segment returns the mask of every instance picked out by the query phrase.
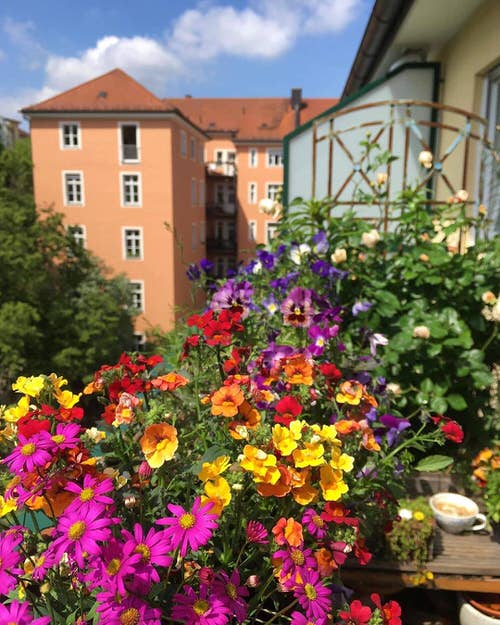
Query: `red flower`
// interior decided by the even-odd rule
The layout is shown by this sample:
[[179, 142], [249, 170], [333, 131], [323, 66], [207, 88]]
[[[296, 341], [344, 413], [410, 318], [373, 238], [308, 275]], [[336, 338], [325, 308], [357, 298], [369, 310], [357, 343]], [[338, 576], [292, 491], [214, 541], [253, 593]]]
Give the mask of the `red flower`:
[[193, 335], [187, 337], [184, 342], [182, 352], [180, 358], [181, 361], [185, 359], [189, 356], [189, 353], [193, 347], [197, 347], [199, 345], [200, 335]]
[[371, 617], [372, 613], [371, 609], [367, 606], [363, 606], [359, 600], [355, 600], [351, 603], [349, 612], [343, 611], [339, 611], [339, 616], [343, 619], [346, 624], [353, 625], [368, 625], [368, 622]]
[[383, 625], [402, 625], [401, 616], [401, 607], [397, 602], [392, 600], [383, 605], [382, 606], [380, 596], [374, 593], [371, 595], [371, 599], [375, 605], [380, 611], [380, 613], [383, 619]]
[[462, 443], [464, 438], [464, 433], [460, 425], [456, 421], [450, 420], [440, 426], [445, 438], [453, 442], [458, 443]]
[[292, 396], [287, 395], [280, 400], [276, 405], [276, 411], [278, 414], [274, 416], [274, 421], [288, 427], [292, 420], [296, 420], [302, 412], [303, 408], [299, 402]]
[[41, 431], [45, 431], [49, 432], [51, 426], [50, 421], [46, 419], [40, 420], [36, 418], [35, 413], [31, 412], [20, 418], [17, 422], [18, 433], [22, 435], [27, 438], [30, 438]]
[[335, 381], [341, 379], [342, 375], [341, 371], [333, 364], [329, 363], [324, 363], [319, 365], [319, 370], [324, 376], [330, 380]]

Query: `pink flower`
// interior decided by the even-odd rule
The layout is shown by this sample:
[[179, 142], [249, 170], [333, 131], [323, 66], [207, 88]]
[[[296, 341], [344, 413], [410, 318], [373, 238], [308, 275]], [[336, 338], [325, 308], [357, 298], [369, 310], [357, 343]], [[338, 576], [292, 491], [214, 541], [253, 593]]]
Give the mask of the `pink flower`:
[[[135, 625], [161, 625], [161, 610], [150, 606], [138, 598], [134, 597], [127, 597], [121, 600], [102, 603], [96, 610], [101, 613], [101, 618], [100, 622], [106, 623], [106, 625], [123, 625], [129, 623]], [[98, 600], [101, 596], [102, 595], [98, 595]]]
[[73, 423], [60, 423], [56, 425], [56, 431], [50, 438], [57, 449], [72, 449], [80, 443], [79, 435], [82, 428], [78, 425]]
[[203, 585], [200, 586], [199, 595], [191, 587], [186, 585], [183, 589], [185, 594], [174, 594], [173, 601], [172, 616], [173, 620], [179, 621], [186, 625], [226, 625], [230, 617], [230, 608], [219, 597], [214, 594], [209, 594], [209, 588]]
[[319, 513], [312, 508], [308, 508], [305, 512], [302, 518], [302, 525], [306, 528], [310, 535], [319, 540], [323, 540], [327, 536], [328, 526], [327, 522], [324, 518], [325, 515]]
[[45, 616], [34, 619], [31, 610], [31, 605], [27, 602], [21, 603], [17, 601], [14, 601], [9, 604], [0, 604], [0, 623], [20, 625], [48, 625], [51, 620], [49, 616]]
[[34, 472], [36, 468], [45, 466], [51, 459], [51, 455], [49, 451], [52, 442], [50, 436], [47, 432], [43, 431], [28, 438], [20, 434], [18, 436], [20, 444], [12, 451], [10, 455], [0, 461], [7, 464], [12, 473]]
[[152, 583], [159, 583], [160, 578], [154, 566], [167, 567], [172, 563], [172, 558], [167, 554], [170, 550], [170, 542], [166, 538], [164, 531], [157, 531], [151, 528], [146, 535], [142, 525], [135, 523], [133, 534], [123, 528], [122, 535], [126, 540], [125, 546], [131, 545], [133, 553], [140, 554], [141, 558], [136, 567], [134, 582], [140, 582], [137, 584], [133, 582], [134, 592], [136, 586], [140, 586], [149, 589]]
[[303, 614], [297, 611], [293, 611], [291, 615], [291, 625], [326, 625], [329, 621], [327, 617], [315, 618], [308, 618]]
[[85, 474], [83, 484], [83, 486], [70, 482], [66, 485], [65, 489], [77, 495], [73, 501], [66, 508], [65, 513], [81, 510], [96, 509], [103, 509], [107, 506], [113, 504], [114, 500], [105, 494], [113, 492], [114, 488], [112, 480], [108, 478], [100, 480], [94, 477], [89, 474]]
[[268, 533], [264, 525], [258, 521], [250, 520], [247, 525], [246, 532], [248, 542], [259, 544], [269, 544]]
[[302, 571], [302, 581], [294, 589], [294, 595], [305, 612], [308, 618], [324, 619], [331, 610], [331, 591], [321, 583], [319, 573], [314, 570]]
[[189, 547], [192, 551], [196, 551], [210, 540], [213, 531], [217, 526], [217, 515], [209, 512], [213, 504], [209, 502], [202, 507], [200, 497], [197, 497], [190, 512], [187, 512], [182, 506], [174, 504], [168, 504], [168, 509], [175, 516], [162, 518], [156, 521], [156, 523], [167, 526], [165, 534], [170, 541], [172, 550], [178, 549], [181, 557], [185, 556]]
[[222, 599], [240, 624], [247, 618], [247, 604], [245, 599], [249, 594], [248, 589], [241, 585], [239, 572], [235, 569], [229, 578], [226, 572], [222, 571], [218, 574], [214, 584], [214, 591], [220, 599]]
[[141, 554], [133, 552], [133, 544], [129, 542], [125, 545], [113, 538], [101, 550], [98, 556], [93, 562], [91, 567], [91, 572], [92, 580], [95, 586], [101, 586], [119, 593], [124, 597], [127, 593], [127, 589], [125, 585], [128, 577], [132, 578], [136, 569], [136, 565], [141, 561]]
[[22, 569], [17, 567], [20, 561], [20, 556], [16, 549], [22, 541], [22, 534], [14, 534], [8, 531], [4, 531], [0, 536], [0, 595], [6, 595], [17, 585], [17, 580], [15, 576], [23, 573]]
[[290, 547], [277, 551], [272, 555], [273, 561], [277, 560], [281, 561], [281, 567], [279, 571], [279, 577], [284, 586], [288, 588], [294, 585], [298, 579], [302, 578], [304, 573], [308, 569], [317, 568], [316, 560], [312, 553], [312, 549], [304, 549], [290, 546]]

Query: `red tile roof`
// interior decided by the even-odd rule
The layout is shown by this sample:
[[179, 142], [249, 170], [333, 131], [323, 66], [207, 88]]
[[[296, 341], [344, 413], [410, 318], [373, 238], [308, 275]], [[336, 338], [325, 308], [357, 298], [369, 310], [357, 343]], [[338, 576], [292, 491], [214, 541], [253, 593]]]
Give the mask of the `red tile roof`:
[[[283, 137], [295, 128], [295, 114], [292, 108], [289, 98], [195, 98], [187, 97], [182, 99], [164, 99], [166, 104], [178, 109], [196, 125], [212, 136], [227, 133], [231, 134], [236, 141], [257, 140], [272, 140], [281, 141]], [[331, 98], [319, 98], [315, 99], [302, 99], [303, 107], [300, 112], [300, 120], [301, 124], [320, 114], [337, 103], [339, 99]]]
[[84, 83], [46, 100], [23, 109], [23, 113], [40, 112], [59, 112], [82, 111], [94, 112], [119, 111], [164, 111], [173, 110], [161, 100], [123, 71], [119, 69], [115, 69], [103, 75]]

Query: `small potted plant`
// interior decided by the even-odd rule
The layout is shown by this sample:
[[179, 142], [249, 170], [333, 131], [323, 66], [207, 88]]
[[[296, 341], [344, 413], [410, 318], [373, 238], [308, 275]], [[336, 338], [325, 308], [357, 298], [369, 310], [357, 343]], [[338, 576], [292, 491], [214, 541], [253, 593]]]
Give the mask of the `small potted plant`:
[[435, 525], [432, 511], [425, 498], [421, 497], [411, 500], [401, 500], [397, 518], [393, 524], [392, 528], [386, 535], [388, 554], [390, 558], [399, 562], [412, 562], [420, 568], [433, 557], [432, 542]]
[[473, 460], [473, 479], [482, 491], [486, 514], [492, 529], [495, 540], [500, 541], [500, 442], [490, 448], [482, 449]]

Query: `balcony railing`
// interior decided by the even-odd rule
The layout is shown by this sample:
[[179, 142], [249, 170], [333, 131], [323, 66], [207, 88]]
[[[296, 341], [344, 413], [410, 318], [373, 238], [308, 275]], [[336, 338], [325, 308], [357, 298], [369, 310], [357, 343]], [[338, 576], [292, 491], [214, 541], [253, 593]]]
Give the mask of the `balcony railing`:
[[234, 161], [210, 161], [206, 163], [207, 174], [212, 176], [235, 177], [237, 173], [236, 165]]
[[[319, 198], [326, 197], [331, 198], [333, 210], [338, 213], [344, 208], [354, 207], [360, 218], [369, 219], [382, 215], [386, 230], [391, 220], [398, 220], [400, 216], [394, 208], [399, 193], [411, 187], [423, 192], [427, 203], [443, 204], [461, 189], [468, 191], [467, 205], [487, 204], [488, 198], [497, 193], [498, 177], [497, 171], [499, 159], [488, 140], [488, 121], [479, 116], [467, 111], [433, 102], [412, 100], [393, 100], [367, 103], [338, 110], [316, 120], [311, 127], [312, 149], [312, 162], [310, 168], [298, 158], [291, 161], [289, 176], [304, 176], [304, 168], [309, 172], [311, 197]], [[377, 155], [394, 155], [397, 159], [388, 162], [376, 161]], [[423, 166], [421, 154], [424, 151], [431, 153], [431, 158]], [[385, 174], [378, 181], [384, 180], [383, 186], [377, 186], [377, 173]]]
[[212, 251], [225, 252], [235, 252], [237, 247], [236, 239], [212, 238], [207, 238], [206, 244], [208, 249]]
[[130, 144], [126, 145], [122, 145], [122, 162], [133, 161], [140, 161], [139, 154], [139, 147], [134, 144]]

